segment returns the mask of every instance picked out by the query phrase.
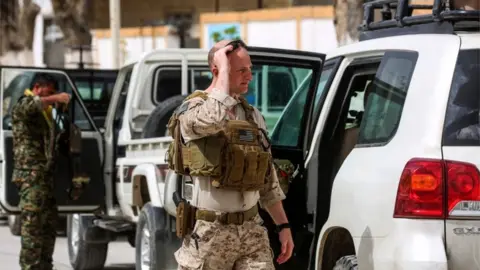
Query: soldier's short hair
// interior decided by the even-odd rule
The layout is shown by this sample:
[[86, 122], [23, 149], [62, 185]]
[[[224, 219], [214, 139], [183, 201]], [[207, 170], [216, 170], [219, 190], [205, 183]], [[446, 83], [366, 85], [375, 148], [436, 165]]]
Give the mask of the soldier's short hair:
[[213, 65], [213, 60], [215, 52], [219, 49], [221, 48], [214, 46], [210, 49], [210, 50], [208, 54], [208, 63], [209, 67], [212, 67]]
[[58, 83], [56, 79], [52, 76], [48, 74], [42, 73], [36, 75], [32, 85], [32, 89], [36, 84], [42, 85], [46, 85], [50, 84], [53, 85], [53, 86], [56, 91], [60, 90], [58, 88]]
[[[219, 50], [223, 46], [218, 46], [218, 42], [217, 44], [213, 46], [210, 50], [208, 54], [208, 61], [209, 67], [212, 67], [213, 65], [213, 60], [215, 52]], [[247, 48], [247, 46], [242, 40], [238, 39], [237, 40], [233, 40], [227, 43], [225, 46], [231, 45], [233, 46], [233, 50], [235, 50], [239, 47]]]

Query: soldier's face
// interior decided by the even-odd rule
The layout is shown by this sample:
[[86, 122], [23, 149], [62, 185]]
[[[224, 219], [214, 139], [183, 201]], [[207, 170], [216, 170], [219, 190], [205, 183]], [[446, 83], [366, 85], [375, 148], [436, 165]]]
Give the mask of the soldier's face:
[[55, 89], [53, 84], [35, 84], [33, 91], [36, 95], [41, 96], [49, 96], [54, 94], [55, 93]]
[[230, 91], [238, 95], [246, 93], [248, 90], [248, 86], [252, 78], [252, 73], [251, 71], [252, 65], [250, 57], [247, 51], [243, 48], [239, 48], [233, 52], [229, 55], [230, 61], [230, 75], [229, 77]]

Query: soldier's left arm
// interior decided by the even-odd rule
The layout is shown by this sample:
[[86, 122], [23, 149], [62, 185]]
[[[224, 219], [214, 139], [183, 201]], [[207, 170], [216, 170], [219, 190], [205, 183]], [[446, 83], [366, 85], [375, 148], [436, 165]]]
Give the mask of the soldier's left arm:
[[[288, 223], [288, 220], [284, 210], [282, 202], [286, 197], [280, 186], [277, 174], [272, 160], [270, 177], [268, 179], [268, 183], [264, 189], [260, 191], [260, 199], [259, 203], [262, 208], [266, 209], [276, 224]], [[260, 112], [255, 108], [255, 114], [254, 112], [255, 119], [261, 129], [267, 130], [266, 124], [264, 119]]]

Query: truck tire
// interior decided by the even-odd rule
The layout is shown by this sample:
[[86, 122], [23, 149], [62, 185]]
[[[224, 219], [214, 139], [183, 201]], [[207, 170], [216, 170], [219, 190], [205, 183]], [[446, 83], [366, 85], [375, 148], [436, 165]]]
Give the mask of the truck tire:
[[144, 127], [142, 134], [142, 138], [147, 138], [162, 137], [167, 136], [167, 126], [169, 119], [173, 113], [176, 108], [181, 105], [186, 96], [175, 96], [167, 99], [160, 103], [152, 112], [149, 116]]
[[8, 215], [8, 225], [11, 233], [16, 236], [20, 236], [21, 232], [21, 222], [20, 215]]
[[181, 246], [181, 241], [175, 234], [170, 226], [175, 226], [173, 222], [168, 222], [168, 220], [173, 218], [162, 208], [152, 206], [149, 201], [142, 209], [137, 224], [136, 233], [135, 252], [136, 270], [148, 269], [152, 270], [177, 269], [177, 263], [174, 256], [174, 252]]
[[68, 215], [67, 220], [67, 235], [69, 259], [74, 270], [90, 270], [103, 269], [107, 257], [108, 247], [108, 243], [89, 243], [84, 240], [82, 236], [86, 234], [88, 230], [99, 229], [92, 226], [94, 217], [90, 216], [81, 216], [77, 214], [72, 215]]
[[333, 269], [334, 270], [358, 270], [358, 266], [357, 259], [355, 255], [349, 255], [347, 256], [341, 257], [336, 263]]

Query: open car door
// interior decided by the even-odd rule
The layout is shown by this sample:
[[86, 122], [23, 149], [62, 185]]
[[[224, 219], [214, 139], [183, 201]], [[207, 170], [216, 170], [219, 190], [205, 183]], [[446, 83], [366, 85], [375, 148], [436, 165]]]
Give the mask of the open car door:
[[[281, 186], [288, 197], [282, 202], [291, 225], [295, 248], [291, 259], [282, 265], [278, 265], [275, 260], [280, 253], [281, 246], [272, 220], [266, 211], [260, 209], [260, 214], [268, 228], [271, 247], [274, 252], [276, 269], [307, 269], [310, 252], [310, 246], [314, 237], [314, 220], [313, 211], [307, 211], [307, 192], [309, 188], [306, 175], [305, 162], [310, 142], [310, 123], [316, 123], [312, 119], [318, 117], [321, 105], [327, 93], [328, 85], [339, 63], [338, 59], [325, 63], [327, 70], [323, 69], [325, 58], [324, 54], [302, 51], [255, 47], [249, 47], [248, 51], [253, 65], [252, 70], [252, 79], [245, 97], [249, 103], [259, 109], [265, 119], [272, 145], [272, 152], [275, 163], [284, 168], [290, 166], [293, 170], [292, 178], [284, 177], [282, 172], [277, 173], [281, 179]], [[174, 191], [181, 191], [182, 197], [190, 202], [192, 198], [192, 182], [187, 178], [183, 178], [173, 173], [167, 179], [165, 186], [167, 191], [172, 193], [166, 199], [165, 207], [170, 214], [175, 215], [175, 207], [172, 199]], [[182, 178], [183, 183], [176, 182]], [[315, 203], [317, 199], [312, 197]]]
[[78, 200], [70, 201], [68, 197], [67, 190], [71, 184], [72, 169], [70, 165], [71, 161], [68, 157], [59, 155], [54, 176], [55, 186], [55, 194], [60, 213], [85, 213], [92, 212], [104, 203], [105, 188], [102, 175], [103, 152], [102, 137], [87, 111], [74, 84], [66, 72], [60, 70], [25, 67], [0, 67], [0, 95], [2, 102], [2, 121], [0, 125], [0, 138], [3, 147], [0, 147], [1, 178], [0, 183], [0, 205], [9, 213], [19, 213], [19, 199], [17, 187], [12, 183], [13, 163], [13, 142], [11, 122], [11, 115], [13, 107], [26, 89], [31, 89], [36, 77], [41, 74], [47, 74], [58, 80], [58, 92], [68, 92], [71, 96], [69, 107], [69, 113], [73, 122], [82, 132], [82, 138], [81, 167], [84, 173], [90, 176], [90, 182]]
[[[325, 59], [324, 54], [301, 51], [254, 47], [249, 50], [253, 66], [252, 71], [253, 79], [246, 97], [248, 101], [259, 109], [266, 121], [272, 145], [272, 154], [278, 167], [277, 171], [282, 189], [287, 196], [283, 203], [287, 215], [290, 222], [295, 246], [294, 254], [289, 261], [281, 265], [276, 265], [277, 269], [305, 269], [304, 264], [308, 263], [308, 257], [311, 240], [314, 234], [308, 231], [308, 224], [313, 222], [313, 218], [307, 211], [307, 193], [308, 187], [304, 167], [304, 163], [307, 153], [309, 124], [314, 113], [314, 105], [318, 92], [323, 90], [320, 83], [320, 77]], [[275, 229], [275, 225], [266, 211], [259, 211], [269, 231], [270, 244], [274, 252], [274, 262], [280, 253], [281, 246]]]

